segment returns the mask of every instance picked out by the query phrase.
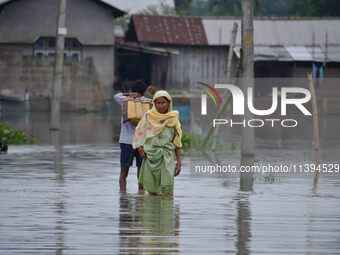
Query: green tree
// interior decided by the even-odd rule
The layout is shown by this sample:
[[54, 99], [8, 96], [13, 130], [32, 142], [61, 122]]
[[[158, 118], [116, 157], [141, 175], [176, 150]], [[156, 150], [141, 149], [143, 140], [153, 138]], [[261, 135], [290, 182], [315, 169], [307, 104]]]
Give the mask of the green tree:
[[175, 4], [176, 12], [178, 15], [192, 15], [191, 12], [192, 4], [192, 0], [175, 0]]
[[340, 16], [340, 1], [338, 0], [303, 0], [305, 1], [299, 0], [294, 0], [293, 3], [289, 12], [289, 15], [294, 16]]
[[240, 16], [241, 14], [241, 1], [239, 0], [209, 0], [211, 1], [207, 1], [207, 8], [209, 11], [209, 15], [216, 16]]
[[255, 14], [259, 16], [287, 16], [292, 8], [293, 2], [292, 0], [274, 0], [276, 1], [268, 0], [258, 0], [256, 1], [255, 10]]
[[[340, 16], [340, 0], [255, 0], [255, 14], [258, 16], [302, 16], [300, 17], [315, 16]], [[175, 0], [176, 10], [179, 15], [189, 15], [212, 16], [241, 16], [241, 0]]]

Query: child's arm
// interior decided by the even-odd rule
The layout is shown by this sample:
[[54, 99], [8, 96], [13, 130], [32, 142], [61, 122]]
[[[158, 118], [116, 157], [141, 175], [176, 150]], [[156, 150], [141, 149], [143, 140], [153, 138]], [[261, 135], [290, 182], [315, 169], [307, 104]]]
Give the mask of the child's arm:
[[134, 98], [138, 97], [138, 94], [134, 92], [129, 92], [127, 93], [118, 93], [114, 95], [114, 98], [117, 103], [121, 104], [123, 100], [127, 98], [128, 97]]
[[114, 95], [114, 99], [117, 103], [121, 104], [122, 102], [126, 97], [123, 93], [118, 93]]

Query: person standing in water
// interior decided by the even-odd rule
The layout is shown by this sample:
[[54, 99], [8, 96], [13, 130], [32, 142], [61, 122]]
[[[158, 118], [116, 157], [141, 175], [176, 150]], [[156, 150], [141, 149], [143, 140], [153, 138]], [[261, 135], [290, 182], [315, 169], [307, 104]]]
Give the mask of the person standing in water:
[[152, 195], [160, 195], [169, 196], [173, 195], [174, 183], [174, 176], [180, 175], [181, 169], [181, 162], [180, 149], [182, 145], [181, 140], [182, 134], [181, 125], [179, 121], [179, 113], [172, 110], [172, 99], [170, 95], [167, 91], [161, 90], [155, 93], [153, 97], [153, 105], [152, 109], [147, 111], [137, 126], [132, 144], [133, 148], [138, 150], [140, 156], [143, 160], [141, 167], [139, 178], [139, 184]]
[[[120, 163], [121, 167], [119, 181], [120, 189], [121, 193], [126, 191], [126, 181], [129, 171], [130, 166], [132, 166], [134, 157], [136, 159], [137, 173], [137, 179], [140, 172], [140, 168], [142, 163], [142, 159], [137, 150], [132, 149], [132, 142], [136, 127], [129, 121], [124, 122], [122, 117], [121, 126], [120, 138], [119, 140], [121, 153], [120, 151]], [[146, 86], [143, 81], [139, 80], [132, 83], [131, 92], [127, 93], [118, 93], [114, 95], [115, 101], [122, 105], [124, 99], [128, 97], [146, 99], [143, 95], [146, 90]], [[143, 186], [139, 185], [139, 190], [143, 190]]]

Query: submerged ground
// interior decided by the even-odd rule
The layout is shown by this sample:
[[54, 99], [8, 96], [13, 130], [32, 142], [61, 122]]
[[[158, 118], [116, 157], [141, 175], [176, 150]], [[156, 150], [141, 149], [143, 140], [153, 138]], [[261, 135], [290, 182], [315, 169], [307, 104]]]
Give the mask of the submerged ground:
[[[10, 146], [8, 154], [0, 154], [0, 254], [199, 254], [279, 254], [337, 254], [340, 249], [340, 177], [321, 175], [315, 192], [312, 188], [312, 179], [285, 177], [270, 180], [263, 178], [255, 179], [249, 191], [241, 191], [239, 178], [196, 178], [190, 175], [189, 156], [184, 156], [182, 174], [175, 180], [175, 196], [171, 199], [138, 194], [136, 182], [136, 170], [132, 167], [128, 180], [128, 191], [125, 195], [118, 192], [119, 162], [119, 143], [111, 141], [115, 136], [109, 117], [97, 116], [81, 116], [70, 118], [64, 122], [69, 131], [56, 135], [50, 135], [46, 128], [45, 117], [34, 116], [34, 121], [30, 120], [7, 118], [5, 122], [40, 134], [41, 145]], [[263, 139], [257, 141], [257, 158], [264, 161], [277, 160], [290, 161], [299, 158], [310, 158], [310, 142], [294, 140], [280, 142], [278, 147], [275, 142]], [[327, 161], [335, 160], [339, 152], [338, 142], [332, 141], [322, 155]], [[234, 159], [238, 149], [229, 156]]]

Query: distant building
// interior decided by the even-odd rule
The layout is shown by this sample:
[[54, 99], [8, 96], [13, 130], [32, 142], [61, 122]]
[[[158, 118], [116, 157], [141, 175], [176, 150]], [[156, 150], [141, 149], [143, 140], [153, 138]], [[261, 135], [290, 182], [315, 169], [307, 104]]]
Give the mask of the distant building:
[[[117, 64], [118, 72], [123, 80], [133, 79], [139, 76], [147, 81], [163, 88], [167, 87], [176, 88], [189, 88], [190, 83], [206, 78], [213, 77], [220, 77], [224, 76], [225, 66], [227, 55], [227, 49], [226, 45], [210, 47], [210, 46], [200, 17], [153, 16], [141, 15], [133, 15], [124, 42], [117, 41], [116, 47], [119, 49], [116, 53], [125, 57], [126, 55], [132, 60], [125, 62], [118, 57]], [[135, 63], [133, 66], [129, 63]]]
[[[117, 65], [118, 71], [126, 80], [131, 75], [148, 78], [150, 82], [161, 87], [182, 88], [188, 88], [190, 84], [202, 80], [216, 80], [225, 78], [227, 56], [230, 42], [233, 24], [238, 22], [238, 31], [234, 53], [236, 62], [240, 56], [241, 36], [241, 23], [239, 19], [231, 18], [220, 18], [161, 16], [133, 15], [124, 41], [118, 41], [116, 47], [129, 51], [128, 47], [134, 48], [135, 53], [130, 52], [131, 62], [140, 63], [135, 65], [122, 64], [121, 66]], [[318, 69], [323, 65], [325, 77], [340, 77], [340, 19], [335, 18], [297, 19], [275, 18], [256, 18], [254, 22], [255, 68], [255, 77], [262, 77], [307, 78], [307, 72], [312, 72], [313, 62]], [[270, 93], [271, 87], [256, 83], [256, 93], [261, 96]], [[146, 52], [147, 47], [165, 51], [169, 55], [163, 56]], [[178, 55], [170, 54], [177, 51]], [[143, 66], [142, 70], [139, 66]]]
[[[65, 55], [64, 78], [62, 102], [63, 108], [69, 110], [80, 109], [91, 110], [102, 109], [105, 104], [112, 96], [112, 86], [114, 79], [114, 37], [113, 28], [114, 18], [125, 13], [107, 1], [93, 0], [67, 0], [66, 21], [67, 33], [65, 41]], [[57, 13], [58, 0], [18, 0], [14, 1], [0, 0], [0, 89], [9, 89], [28, 90], [33, 109], [47, 110], [50, 89], [52, 85], [53, 75]]]

